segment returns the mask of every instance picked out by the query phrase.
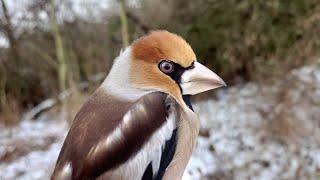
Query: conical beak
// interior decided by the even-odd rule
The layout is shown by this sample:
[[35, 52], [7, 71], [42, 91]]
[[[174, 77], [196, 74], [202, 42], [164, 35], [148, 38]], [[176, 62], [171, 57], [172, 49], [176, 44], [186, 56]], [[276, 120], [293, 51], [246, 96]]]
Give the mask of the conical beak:
[[185, 95], [192, 95], [201, 93], [206, 91], [224, 86], [226, 86], [226, 83], [215, 73], [200, 63], [195, 61], [194, 68], [187, 70], [182, 74], [181, 78], [181, 82], [182, 94]]

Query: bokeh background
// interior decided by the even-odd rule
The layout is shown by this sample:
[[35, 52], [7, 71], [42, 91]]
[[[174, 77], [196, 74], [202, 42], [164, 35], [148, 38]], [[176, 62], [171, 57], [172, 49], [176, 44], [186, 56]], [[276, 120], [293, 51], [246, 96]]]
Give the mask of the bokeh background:
[[201, 121], [201, 129], [197, 147], [188, 166], [183, 179], [314, 179], [320, 179], [320, 0], [199, 0], [195, 1], [177, 0], [15, 0], [0, 0], [0, 171], [0, 179], [48, 179], [53, 167], [70, 123], [81, 105], [99, 85], [107, 74], [120, 50], [139, 37], [155, 29], [165, 29], [180, 35], [190, 43], [197, 55], [198, 60], [220, 75], [227, 83], [229, 87], [199, 95], [192, 99]]

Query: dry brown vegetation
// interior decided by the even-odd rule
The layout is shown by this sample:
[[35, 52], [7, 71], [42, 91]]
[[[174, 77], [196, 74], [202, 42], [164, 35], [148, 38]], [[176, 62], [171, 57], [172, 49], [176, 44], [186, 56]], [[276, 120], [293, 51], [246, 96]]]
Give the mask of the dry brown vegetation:
[[[215, 1], [202, 0], [198, 1], [172, 0], [167, 1], [157, 0], [141, 0], [134, 4], [123, 0], [124, 6], [119, 6], [119, 1], [112, 1], [107, 9], [100, 10], [97, 5], [88, 3], [81, 6], [88, 12], [87, 17], [80, 16], [75, 10], [75, 4], [73, 0], [61, 1], [30, 0], [24, 7], [29, 15], [17, 18], [17, 12], [6, 6], [7, 1], [1, 0], [0, 34], [9, 42], [9, 47], [0, 47], [0, 114], [2, 121], [10, 122], [20, 117], [19, 113], [36, 105], [44, 99], [56, 96], [62, 91], [69, 88], [75, 88], [80, 82], [87, 81], [95, 75], [99, 73], [106, 75], [121, 48], [125, 43], [122, 37], [128, 41], [135, 39], [153, 29], [166, 29], [179, 34], [186, 38], [198, 55], [198, 59], [223, 76], [230, 84], [252, 80], [263, 81], [271, 77], [280, 76], [291, 69], [311, 61], [319, 54], [320, 40], [319, 34], [320, 28], [320, 5], [317, 0], [265, 1], [237, 0]], [[126, 14], [127, 19], [119, 18], [119, 11], [122, 15]], [[127, 21], [128, 25], [127, 30], [122, 25]], [[99, 19], [93, 14], [99, 12]], [[32, 26], [25, 26], [21, 24], [32, 24]], [[15, 24], [13, 20], [20, 22]]]

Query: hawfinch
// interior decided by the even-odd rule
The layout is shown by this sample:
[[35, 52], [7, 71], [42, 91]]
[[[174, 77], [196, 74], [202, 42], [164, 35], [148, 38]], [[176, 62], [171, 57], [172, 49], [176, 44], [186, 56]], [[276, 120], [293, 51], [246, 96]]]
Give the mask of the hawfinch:
[[151, 33], [136, 40], [117, 57], [109, 74], [101, 85], [80, 109], [75, 118], [63, 145], [51, 179], [90, 179], [151, 180], [174, 180], [181, 179], [194, 147], [199, 130], [199, 121], [191, 106], [190, 96], [226, 85], [224, 81], [216, 74], [198, 62], [190, 45], [181, 37], [166, 31], [152, 31]]

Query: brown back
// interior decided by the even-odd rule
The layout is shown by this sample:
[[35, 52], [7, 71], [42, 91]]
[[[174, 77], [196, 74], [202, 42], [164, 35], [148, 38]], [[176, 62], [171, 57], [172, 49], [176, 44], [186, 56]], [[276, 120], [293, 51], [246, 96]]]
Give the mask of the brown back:
[[[71, 163], [72, 169], [72, 179], [84, 178], [87, 179], [95, 178], [107, 171], [115, 168], [135, 154], [139, 149], [149, 138], [155, 130], [165, 122], [167, 114], [167, 109], [165, 102], [167, 95], [159, 92], [146, 95], [135, 102], [125, 102], [118, 99], [107, 94], [101, 89], [96, 91], [90, 99], [85, 103], [76, 116], [64, 143], [57, 161], [56, 167], [52, 177], [53, 180], [67, 163]], [[89, 152], [106, 139], [115, 128], [120, 128], [125, 138], [109, 147], [105, 147], [93, 154]], [[129, 110], [131, 114], [131, 119], [129, 124], [121, 125], [122, 119], [124, 115]], [[142, 113], [138, 110], [143, 106], [146, 113]]]
[[72, 164], [72, 169], [75, 173], [79, 168], [79, 166], [82, 160], [88, 153], [93, 146], [98, 143], [100, 139], [107, 136], [119, 123], [123, 115], [129, 108], [132, 104], [132, 102], [125, 102], [120, 100], [105, 93], [103, 89], [98, 89], [81, 108], [77, 114], [69, 131], [59, 155], [53, 177], [56, 172], [61, 170], [66, 163], [71, 162]]

